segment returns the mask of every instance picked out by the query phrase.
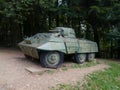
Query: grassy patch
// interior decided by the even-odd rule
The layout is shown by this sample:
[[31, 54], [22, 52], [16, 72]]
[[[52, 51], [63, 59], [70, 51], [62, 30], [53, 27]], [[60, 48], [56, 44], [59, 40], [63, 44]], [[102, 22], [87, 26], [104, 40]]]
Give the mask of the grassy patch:
[[56, 71], [52, 70], [46, 70], [45, 72], [49, 74], [52, 74]]
[[120, 82], [118, 78], [119, 76], [120, 78], [120, 65], [114, 62], [109, 62], [111, 63], [107, 63], [111, 66], [110, 68], [103, 71], [99, 71], [95, 73], [91, 74], [86, 77], [87, 82], [82, 85], [83, 90], [120, 90]]
[[62, 69], [61, 67], [61, 70], [66, 71], [69, 69], [67, 67], [63, 67]]
[[90, 62], [86, 62], [82, 64], [76, 64], [76, 63], [71, 66], [73, 68], [80, 68], [87, 67], [94, 66], [100, 63], [95, 60], [94, 60]]
[[[76, 85], [66, 84], [61, 84], [54, 88], [51, 89], [54, 90], [120, 90], [120, 78], [119, 80], [120, 76], [120, 65], [118, 63], [114, 62], [104, 62], [110, 65], [110, 68], [106, 69], [105, 70], [96, 72], [92, 74], [87, 75], [82, 83], [77, 83]], [[75, 68], [79, 68], [79, 66], [74, 66]], [[88, 66], [90, 65], [85, 65]]]
[[61, 67], [62, 72], [63, 71], [68, 71], [66, 70], [73, 68], [71, 69], [77, 68], [81, 68], [94, 66], [98, 64], [99, 64], [99, 62], [95, 60], [93, 60], [89, 62], [83, 62], [85, 63], [81, 64], [74, 63], [69, 66]]
[[80, 90], [80, 89], [79, 85], [66, 84], [60, 84], [56, 87], [52, 87], [51, 90]]

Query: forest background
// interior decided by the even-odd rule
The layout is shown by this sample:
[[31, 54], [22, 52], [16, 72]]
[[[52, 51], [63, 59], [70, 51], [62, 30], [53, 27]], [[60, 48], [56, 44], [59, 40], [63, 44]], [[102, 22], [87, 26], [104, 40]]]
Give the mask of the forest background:
[[107, 58], [120, 58], [120, 1], [118, 0], [0, 0], [0, 47], [17, 47], [18, 42], [22, 41], [25, 37], [28, 37], [41, 32], [47, 32], [51, 29], [58, 26], [69, 27], [74, 28], [77, 38], [83, 38], [95, 41], [98, 44], [99, 52], [96, 57]]

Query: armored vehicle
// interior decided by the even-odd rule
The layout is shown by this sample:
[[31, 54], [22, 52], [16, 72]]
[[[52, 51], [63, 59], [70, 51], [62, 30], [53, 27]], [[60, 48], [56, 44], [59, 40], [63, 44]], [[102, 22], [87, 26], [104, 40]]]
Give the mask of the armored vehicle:
[[52, 68], [57, 68], [63, 63], [64, 57], [65, 55], [70, 56], [68, 55], [73, 56], [75, 61], [80, 64], [86, 61], [87, 60], [89, 61], [94, 59], [96, 51], [97, 52], [98, 52], [98, 48], [96, 42], [95, 42], [88, 40], [84, 39], [80, 39], [76, 38], [74, 30], [72, 28], [62, 27], [56, 27], [55, 29], [51, 30], [50, 29], [51, 33], [39, 33], [31, 37], [27, 38], [23, 41], [19, 43], [19, 46], [25, 55], [26, 56], [28, 57], [29, 56], [33, 58], [39, 59], [41, 64], [43, 67]]

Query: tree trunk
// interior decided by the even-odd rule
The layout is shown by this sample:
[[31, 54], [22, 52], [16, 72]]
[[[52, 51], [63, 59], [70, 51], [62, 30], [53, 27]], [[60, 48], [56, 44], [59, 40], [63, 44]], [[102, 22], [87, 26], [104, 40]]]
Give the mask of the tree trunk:
[[59, 15], [57, 15], [56, 18], [56, 25], [58, 28], [59, 24]]
[[113, 41], [111, 39], [110, 44], [110, 58], [113, 58], [113, 42], [112, 44]]
[[52, 21], [52, 20], [50, 12], [49, 13], [49, 29], [51, 29]]
[[94, 37], [94, 41], [97, 43], [98, 47], [98, 51], [99, 51], [96, 55], [96, 57], [100, 57], [100, 52], [99, 54], [100, 50], [99, 52], [100, 48], [99, 41], [99, 37], [98, 33], [99, 35], [98, 30], [96, 27], [93, 27]]

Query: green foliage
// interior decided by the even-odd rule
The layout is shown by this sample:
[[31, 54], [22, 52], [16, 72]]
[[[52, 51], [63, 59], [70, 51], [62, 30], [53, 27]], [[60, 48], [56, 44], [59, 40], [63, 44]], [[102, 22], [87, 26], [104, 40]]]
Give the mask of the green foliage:
[[[15, 45], [25, 37], [30, 36], [39, 32], [47, 32], [48, 30], [53, 28], [57, 26], [61, 26], [70, 27], [74, 28], [76, 33], [77, 37], [82, 38], [84, 37], [88, 39], [94, 40], [98, 44], [99, 50], [103, 50], [104, 48], [102, 44], [101, 46], [101, 42], [104, 43], [104, 33], [106, 33], [110, 32], [111, 28], [113, 25], [119, 29], [120, 25], [119, 23], [120, 21], [120, 1], [118, 0], [61, 0], [63, 1], [61, 5], [58, 5], [58, 1], [56, 0], [0, 0], [0, 29], [1, 35], [0, 33], [1, 42], [7, 42], [7, 46], [14, 45]], [[14, 34], [18, 34], [15, 36], [18, 36], [18, 40], [14, 39]], [[83, 23], [85, 27], [86, 26], [85, 30], [82, 29], [82, 25]], [[105, 46], [110, 46], [110, 44], [108, 40], [107, 43], [108, 45]], [[2, 39], [3, 37], [4, 36], [7, 38]], [[5, 34], [6, 32], [6, 35], [2, 35]]]

